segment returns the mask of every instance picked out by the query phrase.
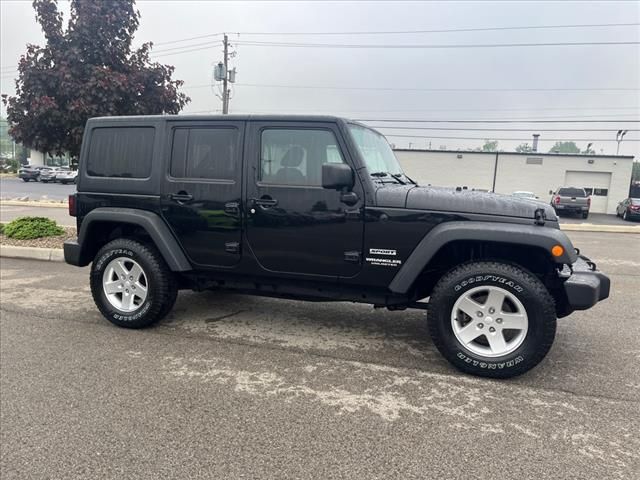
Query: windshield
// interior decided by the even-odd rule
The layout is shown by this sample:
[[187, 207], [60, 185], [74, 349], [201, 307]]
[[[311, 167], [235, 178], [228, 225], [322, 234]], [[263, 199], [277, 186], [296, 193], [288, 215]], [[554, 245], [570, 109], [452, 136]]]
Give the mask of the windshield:
[[349, 127], [351, 134], [366, 164], [368, 170], [370, 174], [374, 174], [385, 173], [391, 175], [405, 175], [386, 139], [380, 134], [370, 129], [357, 125], [351, 124]]

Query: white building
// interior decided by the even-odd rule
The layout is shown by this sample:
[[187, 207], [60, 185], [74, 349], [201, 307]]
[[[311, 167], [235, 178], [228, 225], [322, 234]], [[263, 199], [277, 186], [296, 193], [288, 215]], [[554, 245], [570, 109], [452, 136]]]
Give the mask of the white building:
[[531, 191], [543, 201], [550, 201], [552, 192], [560, 186], [584, 187], [592, 196], [591, 212], [615, 214], [617, 204], [629, 195], [632, 171], [633, 156], [588, 155], [580, 154], [493, 152], [426, 150], [412, 150], [398, 149], [395, 153], [406, 173], [420, 184], [437, 186], [462, 187], [492, 191], [509, 195], [515, 191]]

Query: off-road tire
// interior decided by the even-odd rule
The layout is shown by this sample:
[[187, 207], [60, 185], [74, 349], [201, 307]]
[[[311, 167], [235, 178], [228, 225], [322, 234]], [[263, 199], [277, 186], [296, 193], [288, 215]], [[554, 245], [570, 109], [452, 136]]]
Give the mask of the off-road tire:
[[[162, 319], [172, 309], [177, 297], [177, 284], [173, 275], [160, 254], [154, 246], [140, 243], [130, 239], [121, 238], [112, 241], [102, 247], [95, 257], [91, 267], [90, 280], [90, 286], [94, 301], [104, 317], [117, 326], [134, 329], [147, 327]], [[125, 313], [112, 306], [108, 300], [103, 288], [103, 275], [110, 261], [119, 257], [128, 257], [135, 261], [142, 267], [149, 283], [147, 297], [136, 311], [129, 313]]]
[[[529, 272], [515, 265], [498, 262], [471, 262], [459, 266], [445, 274], [437, 283], [430, 298], [427, 321], [430, 335], [435, 345], [441, 353], [453, 366], [466, 373], [478, 376], [494, 378], [509, 378], [523, 374], [541, 362], [552, 346], [556, 330], [556, 317], [554, 300], [540, 280]], [[454, 335], [451, 319], [453, 306], [458, 298], [470, 289], [484, 285], [498, 287], [512, 294], [522, 303], [528, 317], [528, 330], [522, 343], [515, 351], [499, 357], [481, 356], [467, 349]]]

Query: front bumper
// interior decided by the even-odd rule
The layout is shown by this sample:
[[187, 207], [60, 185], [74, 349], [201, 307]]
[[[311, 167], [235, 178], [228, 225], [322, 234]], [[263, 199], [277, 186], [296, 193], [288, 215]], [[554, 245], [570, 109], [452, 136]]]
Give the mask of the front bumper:
[[568, 267], [568, 272], [563, 271], [562, 274], [566, 279], [563, 284], [569, 306], [571, 310], [585, 310], [590, 308], [600, 301], [609, 297], [610, 289], [610, 280], [606, 275], [599, 271], [594, 263], [584, 256], [578, 255], [577, 261]]

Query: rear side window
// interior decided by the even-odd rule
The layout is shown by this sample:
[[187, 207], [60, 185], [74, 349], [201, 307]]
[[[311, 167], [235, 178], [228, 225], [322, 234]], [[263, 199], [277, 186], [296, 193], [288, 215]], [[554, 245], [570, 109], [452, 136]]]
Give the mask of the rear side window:
[[585, 197], [587, 196], [584, 190], [585, 189], [575, 188], [560, 188], [558, 192], [558, 195], [562, 196], [571, 197]]
[[107, 127], [103, 128], [94, 128], [91, 133], [91, 137], [87, 167], [87, 175], [97, 177], [144, 178], [150, 177], [153, 154], [154, 132], [154, 127]]
[[239, 149], [239, 129], [232, 127], [217, 127], [215, 128], [178, 128], [174, 130], [170, 171], [171, 177], [180, 178], [235, 180]]

